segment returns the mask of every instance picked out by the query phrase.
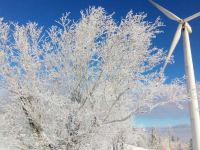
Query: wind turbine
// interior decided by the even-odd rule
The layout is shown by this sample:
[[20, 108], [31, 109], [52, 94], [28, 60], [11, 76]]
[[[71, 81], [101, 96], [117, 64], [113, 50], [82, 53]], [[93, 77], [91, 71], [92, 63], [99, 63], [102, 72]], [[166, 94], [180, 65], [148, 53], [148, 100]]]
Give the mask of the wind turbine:
[[163, 67], [160, 73], [164, 72], [165, 69], [175, 48], [177, 44], [180, 39], [182, 32], [183, 34], [184, 56], [185, 64], [185, 70], [187, 81], [187, 90], [190, 97], [190, 115], [192, 131], [193, 149], [196, 150], [200, 150], [200, 124], [199, 111], [197, 95], [195, 80], [193, 64], [190, 44], [189, 33], [192, 33], [192, 29], [188, 22], [198, 17], [200, 17], [200, 12], [197, 13], [191, 16], [184, 19], [182, 19], [178, 17], [174, 14], [161, 6], [153, 1], [149, 0], [150, 4], [151, 3], [164, 14], [170, 19], [175, 21], [179, 23], [179, 24], [174, 37], [167, 57]]

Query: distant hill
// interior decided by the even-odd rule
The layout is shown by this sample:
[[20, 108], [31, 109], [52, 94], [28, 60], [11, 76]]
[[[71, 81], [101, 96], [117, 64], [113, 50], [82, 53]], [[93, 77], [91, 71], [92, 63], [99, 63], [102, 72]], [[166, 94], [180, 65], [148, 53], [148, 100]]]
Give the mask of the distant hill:
[[[161, 138], [169, 138], [170, 135], [170, 137], [172, 136], [177, 139], [177, 138], [184, 142], [189, 142], [189, 141], [191, 138], [191, 129], [189, 125], [177, 125], [179, 126], [167, 127], [155, 128], [157, 132]], [[152, 129], [152, 128], [147, 128], [147, 130], [150, 134]]]

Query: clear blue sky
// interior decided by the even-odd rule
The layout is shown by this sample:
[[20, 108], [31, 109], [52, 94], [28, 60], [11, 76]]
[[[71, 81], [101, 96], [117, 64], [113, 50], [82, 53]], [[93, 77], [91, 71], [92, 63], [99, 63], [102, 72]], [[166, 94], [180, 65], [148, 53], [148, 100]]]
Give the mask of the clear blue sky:
[[[4, 18], [7, 21], [11, 21], [18, 22], [21, 24], [25, 23], [29, 21], [34, 21], [47, 28], [54, 24], [57, 19], [65, 12], [71, 12], [71, 18], [78, 19], [80, 16], [80, 10], [87, 8], [90, 6], [101, 6], [105, 8], [108, 13], [115, 12], [114, 18], [118, 21], [127, 14], [128, 11], [133, 10], [134, 13], [144, 12], [148, 14], [147, 20], [151, 21], [155, 20], [159, 15], [166, 26], [161, 29], [165, 32], [158, 36], [156, 40], [154, 40], [154, 45], [155, 45], [166, 50], [169, 48], [175, 31], [177, 27], [177, 23], [168, 19], [163, 15], [146, 0], [0, 0], [0, 16]], [[199, 11], [200, 11], [200, 0], [154, 0], [159, 3], [173, 12], [181, 18], [187, 17]], [[200, 18], [190, 22], [193, 29], [193, 33], [191, 35], [191, 42], [195, 71], [197, 80], [200, 81]], [[184, 72], [184, 66], [183, 55], [182, 42], [181, 40], [174, 54], [175, 60], [175, 64], [168, 66], [166, 70], [166, 74], [169, 78], [169, 80], [174, 78], [183, 76]], [[180, 113], [181, 114], [175, 117], [182, 117], [180, 120], [180, 124], [188, 122], [188, 116], [184, 111], [184, 114]], [[152, 121], [152, 120], [156, 120], [154, 115], [154, 117], [149, 124], [163, 125], [156, 121]], [[145, 117], [141, 117], [143, 118], [138, 119], [138, 123], [143, 121], [150, 122], [145, 120]], [[169, 117], [167, 121], [169, 122], [173, 122], [174, 117]], [[156, 119], [162, 118], [162, 114]], [[152, 114], [147, 117], [151, 118]]]
[[[51, 25], [55, 23], [55, 20], [61, 17], [62, 13], [67, 12], [71, 12], [71, 17], [77, 19], [80, 17], [80, 10], [87, 8], [90, 6], [101, 6], [105, 8], [108, 13], [116, 12], [114, 16], [117, 22], [118, 21], [127, 14], [128, 11], [132, 10], [136, 13], [140, 12], [144, 12], [148, 14], [147, 20], [152, 21], [156, 19], [156, 17], [161, 16], [162, 19], [166, 26], [161, 29], [165, 32], [158, 36], [154, 43], [154, 44], [167, 50], [170, 46], [174, 33], [177, 27], [177, 23], [168, 19], [164, 16], [146, 0], [0, 0], [0, 16], [4, 17], [6, 21], [15, 21], [21, 23], [25, 23], [29, 21], [34, 21], [47, 28]], [[198, 0], [160, 0], [154, 0], [161, 4], [179, 16], [179, 17], [184, 18], [193, 14], [200, 11], [200, 1]], [[194, 64], [196, 75], [196, 79], [200, 81], [200, 18], [190, 22], [193, 28], [193, 32], [191, 35], [191, 41], [192, 49]], [[166, 74], [170, 79], [176, 77], [181, 77], [184, 73], [184, 66], [182, 44], [181, 40], [174, 54], [176, 63], [167, 67]]]

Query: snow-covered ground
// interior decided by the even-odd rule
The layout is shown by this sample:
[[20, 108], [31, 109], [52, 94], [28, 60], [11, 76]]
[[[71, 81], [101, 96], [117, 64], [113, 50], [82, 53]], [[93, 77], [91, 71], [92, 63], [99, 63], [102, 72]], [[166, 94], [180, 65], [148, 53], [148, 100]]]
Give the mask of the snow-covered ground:
[[125, 150], [149, 150], [147, 149], [143, 149], [145, 148], [138, 147], [131, 145], [126, 145], [125, 148]]

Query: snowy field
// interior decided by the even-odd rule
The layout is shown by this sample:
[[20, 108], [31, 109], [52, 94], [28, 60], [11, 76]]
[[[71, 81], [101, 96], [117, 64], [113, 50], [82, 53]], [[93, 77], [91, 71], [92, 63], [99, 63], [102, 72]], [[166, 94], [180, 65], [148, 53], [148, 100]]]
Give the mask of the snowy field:
[[125, 150], [148, 150], [140, 147], [138, 147], [131, 145], [126, 145], [125, 148]]

